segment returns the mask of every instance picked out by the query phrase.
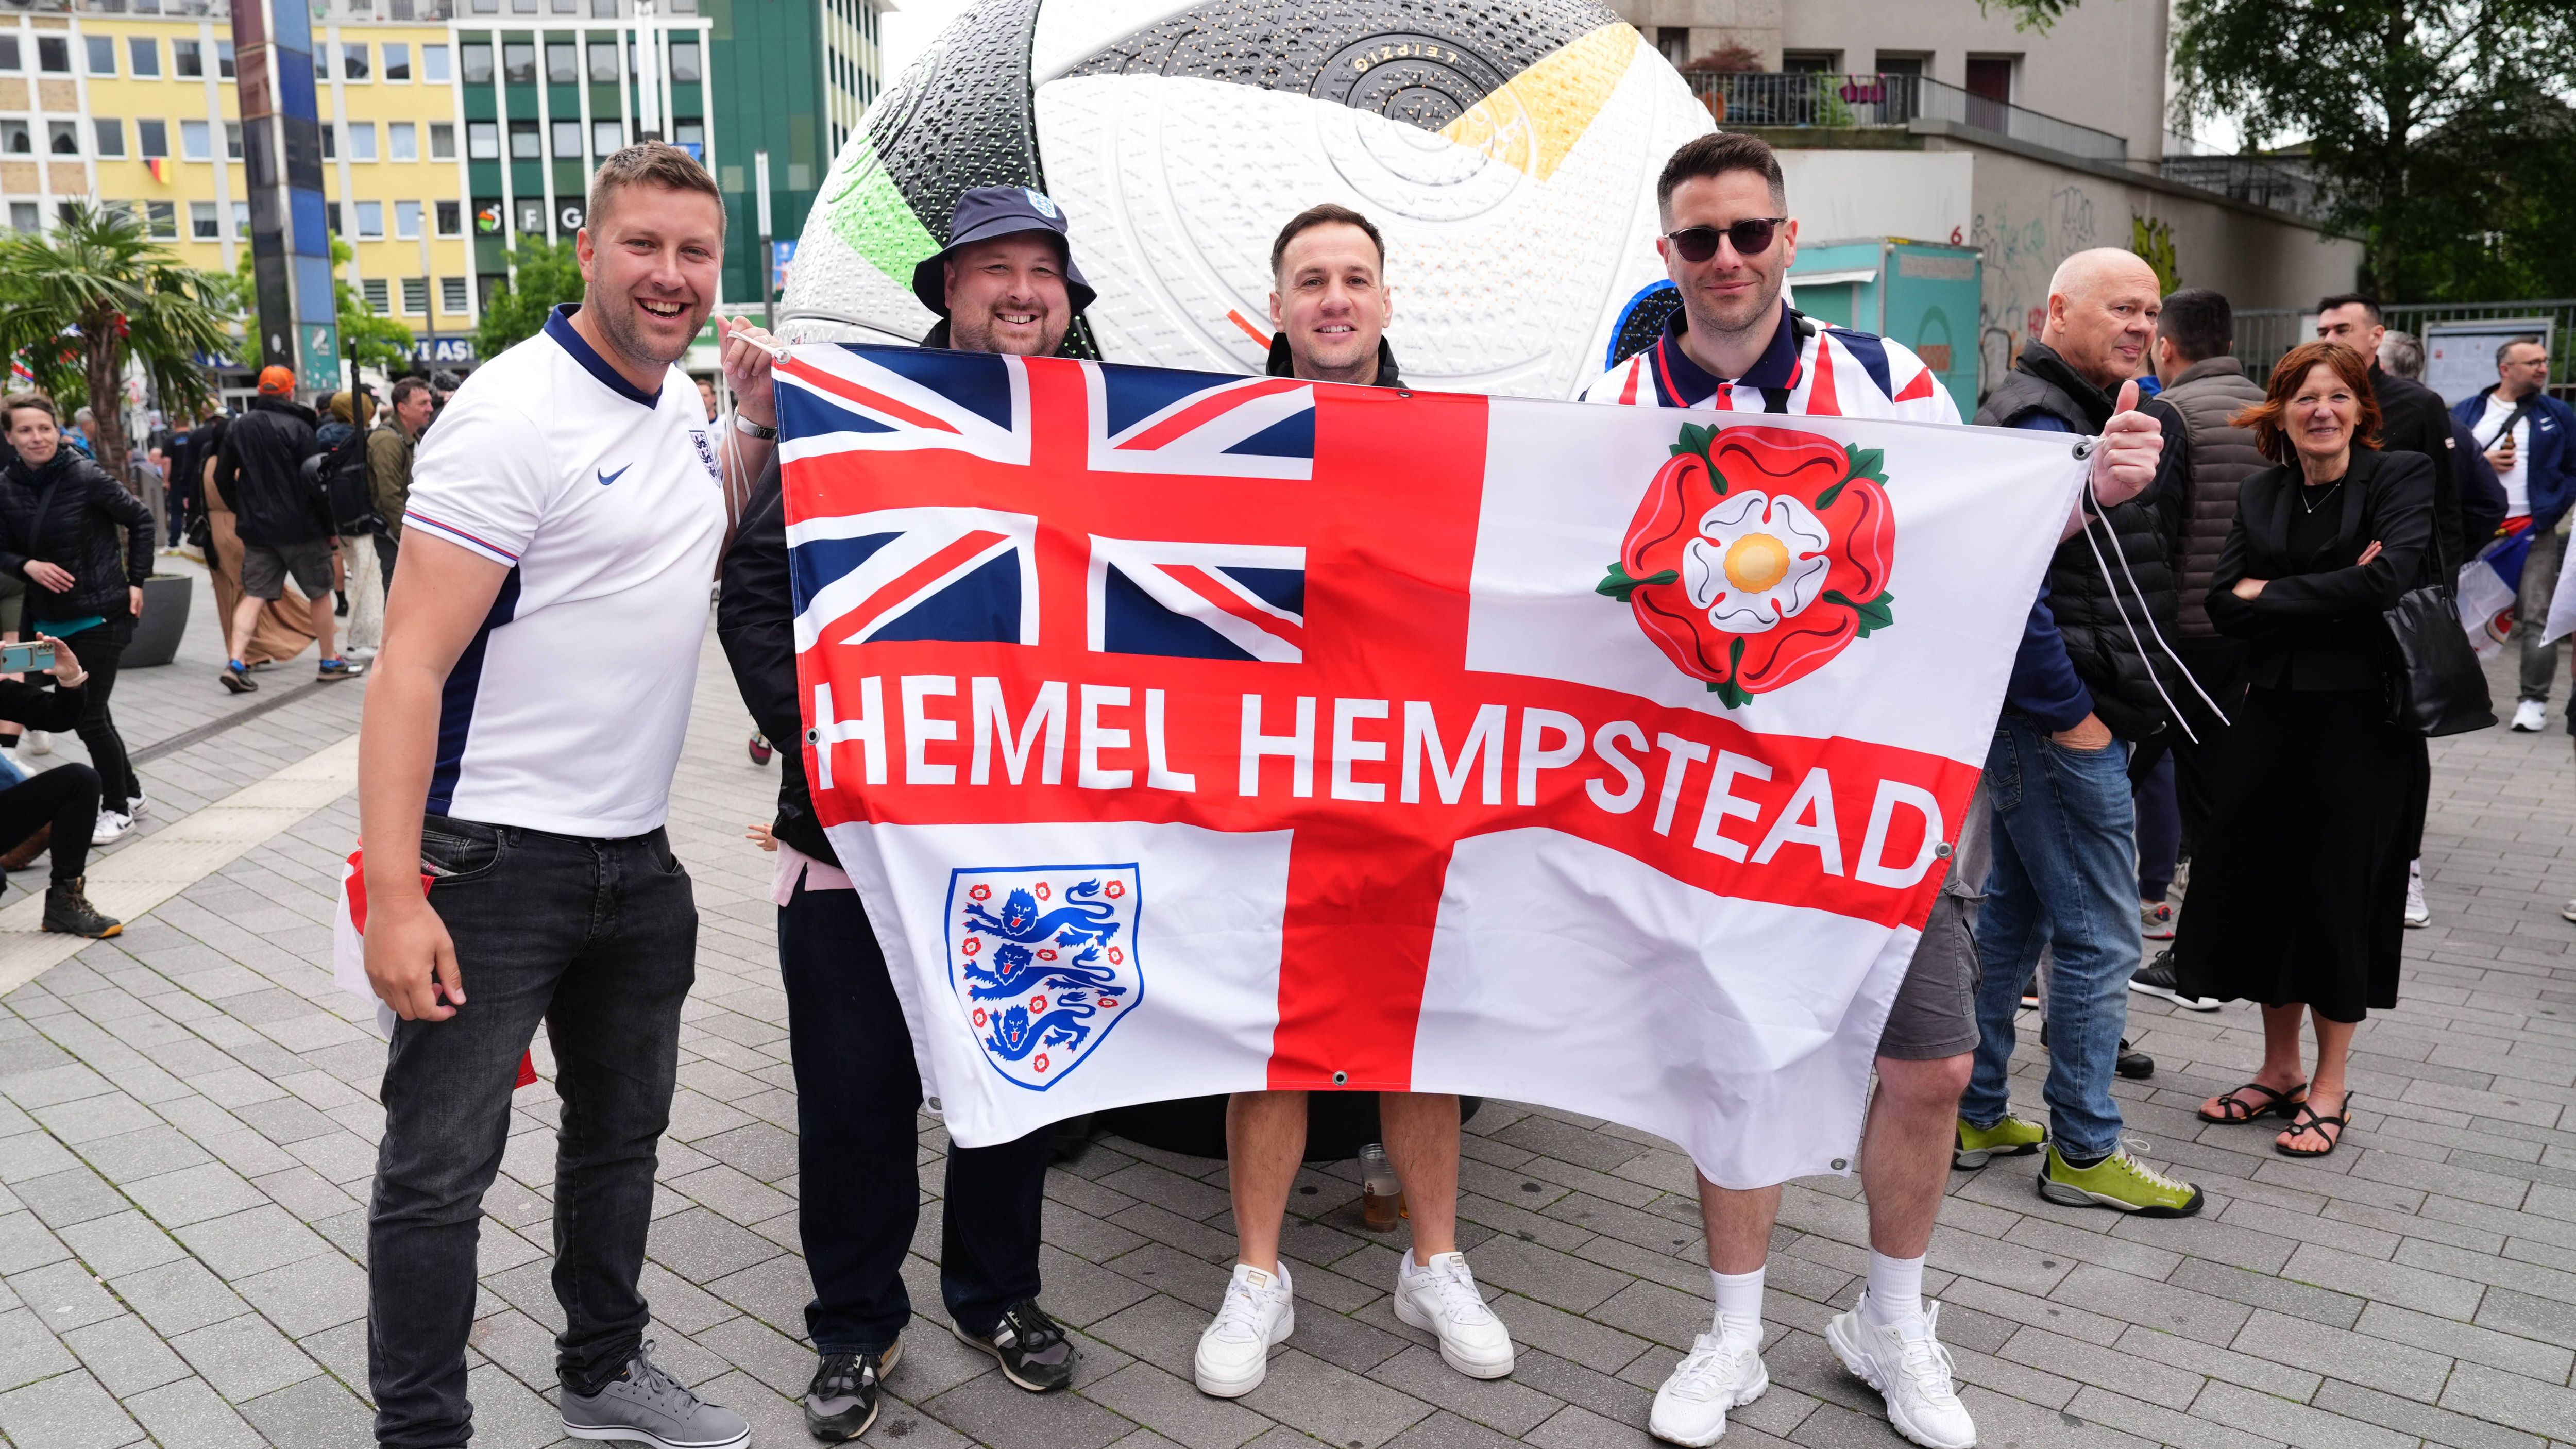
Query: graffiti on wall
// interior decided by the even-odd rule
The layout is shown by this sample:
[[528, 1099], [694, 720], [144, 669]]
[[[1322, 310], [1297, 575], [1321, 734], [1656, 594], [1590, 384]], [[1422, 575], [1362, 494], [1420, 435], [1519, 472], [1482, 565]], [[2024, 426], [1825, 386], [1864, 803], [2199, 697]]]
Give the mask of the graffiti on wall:
[[2150, 265], [2157, 275], [2160, 295], [2169, 295], [2183, 285], [2171, 222], [2161, 219], [2152, 220], [2133, 211], [2130, 250]]
[[2037, 337], [2045, 318], [2049, 283], [2057, 265], [2069, 255], [2101, 244], [2097, 230], [2095, 201], [2089, 190], [2079, 184], [2053, 186], [2037, 210], [2022, 211], [2008, 198], [2000, 198], [1973, 218], [1970, 243], [1984, 249], [1984, 283], [1980, 322], [1981, 383], [1988, 386], [2009, 367], [2023, 339]]

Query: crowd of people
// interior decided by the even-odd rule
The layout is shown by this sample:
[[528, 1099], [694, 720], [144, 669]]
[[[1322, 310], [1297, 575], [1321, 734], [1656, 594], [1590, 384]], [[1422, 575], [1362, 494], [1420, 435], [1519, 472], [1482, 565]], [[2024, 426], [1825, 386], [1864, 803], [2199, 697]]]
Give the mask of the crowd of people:
[[[2429, 777], [2425, 739], [2388, 724], [2379, 615], [2409, 589], [2445, 581], [2496, 534], [2534, 533], [2522, 609], [2537, 624], [2540, 537], [2565, 538], [2574, 418], [2545, 395], [2546, 343], [2507, 345], [2494, 391], [2452, 413], [2417, 382], [2367, 296], [2325, 298], [2317, 334], [2258, 380], [2237, 361], [2228, 299], [2198, 288], [2164, 295], [2146, 262], [2110, 249], [2072, 255], [2053, 277], [2045, 317], [1975, 421], [2098, 440], [2021, 637], [1976, 800], [1883, 1032], [1858, 1160], [1871, 1240], [1864, 1288], [1824, 1337], [1914, 1443], [1960, 1449], [1976, 1441], [1922, 1276], [1951, 1171], [2037, 1153], [2036, 1191], [2056, 1204], [2170, 1218], [2199, 1213], [2205, 1194], [2125, 1147], [2114, 1079], [2139, 1063], [2123, 1038], [2130, 992], [2261, 1005], [2268, 1052], [2257, 1077], [2201, 1105], [2212, 1124], [2283, 1118], [2277, 1152], [2331, 1155], [2352, 1115], [2344, 1068], [2355, 1024], [2395, 1003], [2403, 927], [2423, 919], [2417, 869]], [[559, 1403], [567, 1433], [702, 1449], [746, 1443], [748, 1426], [655, 1363], [640, 1275], [694, 954], [696, 906], [662, 827], [689, 709], [709, 577], [719, 579], [716, 628], [746, 707], [769, 740], [802, 734], [769, 338], [739, 318], [722, 329], [729, 416], [677, 366], [711, 312], [726, 223], [717, 187], [685, 153], [648, 142], [601, 164], [578, 245], [588, 291], [445, 400], [396, 388], [393, 426], [372, 439], [390, 595], [360, 747], [366, 976], [394, 1016], [369, 1233], [369, 1372], [383, 1445], [453, 1446], [470, 1431], [465, 1349], [475, 1310], [474, 1225], [508, 1137], [515, 1065], [543, 1022], [563, 1103], [556, 1176]], [[812, 1283], [806, 1425], [821, 1440], [853, 1439], [873, 1422], [913, 1310], [901, 1272], [919, 1217], [916, 1059], [885, 959], [790, 748], [767, 827], [799, 1115], [802, 1248]], [[1716, 134], [1683, 144], [1661, 173], [1662, 255], [1679, 300], [1660, 337], [1590, 387], [1597, 404], [1962, 421], [1902, 344], [1811, 321], [1785, 290], [1797, 233], [1778, 160], [1758, 138]], [[949, 1328], [1030, 1393], [1072, 1382], [1073, 1345], [1039, 1300], [1047, 1134], [946, 1154], [938, 1280]], [[911, 289], [939, 319], [923, 347], [1053, 356], [1092, 297], [1062, 208], [1021, 187], [969, 189]], [[1296, 1324], [1282, 1225], [1308, 1122], [1303, 1093], [1237, 1094], [1225, 1131], [1238, 1247], [1192, 1362], [1207, 1395], [1250, 1393]], [[1459, 1100], [1388, 1092], [1378, 1110], [1411, 1221], [1391, 1308], [1470, 1378], [1511, 1374], [1515, 1347], [1458, 1248]], [[1396, 386], [1385, 240], [1362, 213], [1320, 204], [1289, 218], [1272, 245], [1271, 374], [1362, 386]], [[1700, 1179], [1713, 1317], [1653, 1397], [1652, 1432], [1697, 1447], [1765, 1391], [1763, 1277], [1782, 1188]], [[252, 505], [233, 663], [264, 588], [293, 575], [329, 648], [319, 567]], [[252, 497], [264, 431], [301, 438], [311, 415], [280, 400], [231, 425], [208, 496]], [[2009, 1077], [2024, 1010], [2043, 1019], [2045, 1123], [2013, 1113]]]

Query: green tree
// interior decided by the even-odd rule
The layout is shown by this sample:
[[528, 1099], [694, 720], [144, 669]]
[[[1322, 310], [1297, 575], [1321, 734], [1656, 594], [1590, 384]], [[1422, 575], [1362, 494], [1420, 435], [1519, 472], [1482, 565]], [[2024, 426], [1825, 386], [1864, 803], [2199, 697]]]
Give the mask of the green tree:
[[170, 249], [151, 242], [137, 213], [71, 201], [51, 232], [19, 234], [0, 240], [0, 357], [25, 366], [41, 386], [60, 394], [81, 391], [95, 413], [94, 452], [114, 477], [125, 478], [130, 444], [123, 427], [122, 386], [128, 360], [140, 363], [166, 410], [175, 416], [203, 406], [210, 394], [198, 357], [223, 355], [231, 346], [229, 330], [237, 314], [222, 278], [188, 269]]
[[[2566, 241], [2572, 209], [2564, 179], [2576, 166], [2576, 132], [2564, 103], [2576, 78], [2576, 7], [2560, 0], [2175, 0], [2173, 68], [2192, 114], [2236, 116], [2250, 146], [2296, 139], [2318, 181], [2329, 230], [2365, 243], [2365, 280], [2384, 300], [2464, 300], [2482, 295], [2563, 295], [2576, 274]], [[1988, 0], [2028, 28], [2044, 30], [2079, 0]]]
[[[410, 366], [417, 340], [409, 327], [393, 317], [375, 314], [364, 301], [362, 294], [345, 280], [345, 270], [355, 254], [349, 243], [335, 235], [330, 242], [334, 281], [336, 318], [342, 352], [357, 366], [372, 366], [394, 374]], [[252, 253], [243, 249], [227, 287], [240, 312], [251, 321], [227, 350], [244, 369], [257, 371], [265, 359], [256, 323], [257, 303]]]
[[514, 279], [510, 285], [495, 290], [484, 306], [474, 339], [476, 355], [487, 360], [542, 330], [547, 316], [557, 304], [581, 302], [585, 289], [574, 243], [522, 240], [514, 253]]

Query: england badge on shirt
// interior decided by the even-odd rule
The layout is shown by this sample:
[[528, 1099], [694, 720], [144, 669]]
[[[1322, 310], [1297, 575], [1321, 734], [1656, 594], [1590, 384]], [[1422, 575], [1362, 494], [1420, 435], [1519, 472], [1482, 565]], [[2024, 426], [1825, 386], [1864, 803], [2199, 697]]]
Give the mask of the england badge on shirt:
[[708, 433], [705, 429], [691, 428], [690, 432], [700, 459], [710, 476], [721, 485], [722, 476], [717, 457]]

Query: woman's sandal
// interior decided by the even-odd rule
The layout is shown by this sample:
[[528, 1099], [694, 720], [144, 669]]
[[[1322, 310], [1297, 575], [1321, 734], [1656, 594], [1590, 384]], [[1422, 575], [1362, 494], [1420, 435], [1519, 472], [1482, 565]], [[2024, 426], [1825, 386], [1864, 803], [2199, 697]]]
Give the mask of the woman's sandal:
[[[2348, 1125], [2350, 1099], [2347, 1095], [2343, 1111], [2333, 1116], [2323, 1116], [2317, 1113], [2305, 1102], [2300, 1103], [2284, 1134], [2294, 1141], [2305, 1133], [2314, 1132], [2326, 1140], [2327, 1146], [2320, 1150], [2309, 1150], [2295, 1147], [2276, 1140], [2275, 1149], [2282, 1155], [2300, 1158], [2320, 1158], [2331, 1154], [2339, 1145], [2342, 1132]], [[2324, 1129], [2333, 1128], [2330, 1134]]]
[[[2212, 1115], [2204, 1108], [2196, 1113], [2200, 1121], [2223, 1125], [2235, 1125], [2253, 1122], [2267, 1115], [2290, 1117], [2295, 1109], [2305, 1107], [2304, 1095], [2293, 1098], [2292, 1093], [2305, 1094], [2308, 1085], [2303, 1083], [2286, 1091], [2276, 1090], [2255, 1082], [2248, 1082], [2215, 1099], [2221, 1106], [2221, 1115]], [[2259, 1104], [2251, 1102], [2239, 1095], [2250, 1091], [2264, 1094], [2269, 1100]]]

